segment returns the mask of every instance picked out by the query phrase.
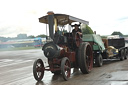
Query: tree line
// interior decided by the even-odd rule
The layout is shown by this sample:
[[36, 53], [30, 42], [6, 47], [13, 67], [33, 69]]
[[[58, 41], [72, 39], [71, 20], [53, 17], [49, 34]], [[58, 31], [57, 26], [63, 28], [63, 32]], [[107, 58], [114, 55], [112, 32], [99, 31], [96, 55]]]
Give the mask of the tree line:
[[[87, 25], [84, 25], [84, 23], [81, 27], [83, 35], [86, 34], [94, 34], [93, 30], [91, 29], [92, 28]], [[34, 38], [39, 37], [44, 38], [48, 35], [42, 34], [35, 36], [34, 35], [30, 35], [25, 38], [26, 40], [26, 38], [31, 39], [29, 38]], [[0, 37], [0, 41], [4, 41], [3, 42], [10, 40], [19, 39], [18, 37], [10, 38], [9, 36], [8, 38], [4, 37]], [[119, 35], [121, 37], [128, 37], [128, 35], [124, 35], [120, 32], [119, 31], [115, 31], [110, 35]], [[103, 38], [107, 36], [102, 36]], [[23, 38], [22, 37], [22, 39], [23, 39]]]

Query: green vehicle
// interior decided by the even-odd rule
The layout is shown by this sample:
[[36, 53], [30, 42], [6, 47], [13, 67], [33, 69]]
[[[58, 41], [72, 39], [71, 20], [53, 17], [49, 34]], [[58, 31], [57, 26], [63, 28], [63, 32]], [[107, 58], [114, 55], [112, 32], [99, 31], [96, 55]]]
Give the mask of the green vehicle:
[[104, 39], [103, 39], [99, 36], [101, 35], [91, 34], [85, 34], [87, 35], [83, 35], [83, 39], [81, 39], [85, 42], [89, 42], [91, 45], [93, 49], [93, 53], [94, 63], [95, 64], [100, 67], [103, 65], [103, 59], [116, 58], [122, 60], [127, 59], [128, 49], [127, 45], [126, 47], [125, 45], [125, 41], [124, 38], [106, 39], [108, 38]]

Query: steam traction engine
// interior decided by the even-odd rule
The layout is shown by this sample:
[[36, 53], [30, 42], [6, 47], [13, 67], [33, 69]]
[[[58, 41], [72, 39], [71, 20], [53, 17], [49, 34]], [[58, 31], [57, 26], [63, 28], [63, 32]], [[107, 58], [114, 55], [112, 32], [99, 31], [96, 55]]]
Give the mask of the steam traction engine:
[[[43, 62], [41, 59], [37, 59], [34, 63], [33, 68], [33, 73], [34, 77], [37, 81], [41, 81], [44, 75], [44, 71], [50, 71], [55, 74], [62, 74], [63, 78], [67, 81], [69, 78], [71, 74], [71, 68], [80, 68], [81, 72], [84, 74], [89, 73], [91, 70], [93, 66], [93, 56], [92, 49], [89, 43], [87, 42], [82, 42], [81, 35], [80, 37], [79, 33], [74, 34], [70, 32], [66, 32], [64, 33], [64, 28], [62, 28], [66, 25], [70, 25], [69, 26], [72, 27], [74, 26], [70, 24], [74, 23], [72, 22], [77, 22], [85, 24], [88, 24], [88, 22], [71, 16], [63, 14], [55, 14], [52, 12], [48, 12], [48, 15], [44, 16], [40, 18], [39, 17], [39, 22], [44, 23], [49, 26], [49, 37], [47, 37], [47, 42], [43, 47], [42, 49], [46, 58], [48, 58], [48, 68], [45, 67]], [[60, 26], [62, 30], [60, 32], [59, 28]]]

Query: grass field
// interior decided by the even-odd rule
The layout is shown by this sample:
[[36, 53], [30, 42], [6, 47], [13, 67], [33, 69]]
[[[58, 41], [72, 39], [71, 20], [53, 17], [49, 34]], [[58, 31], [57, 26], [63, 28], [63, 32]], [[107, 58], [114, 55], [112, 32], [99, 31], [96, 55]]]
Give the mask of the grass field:
[[30, 47], [21, 47], [9, 48], [0, 48], [0, 51], [9, 51], [18, 50], [22, 50], [35, 49], [41, 49], [41, 47], [38, 47], [36, 48], [32, 46]]

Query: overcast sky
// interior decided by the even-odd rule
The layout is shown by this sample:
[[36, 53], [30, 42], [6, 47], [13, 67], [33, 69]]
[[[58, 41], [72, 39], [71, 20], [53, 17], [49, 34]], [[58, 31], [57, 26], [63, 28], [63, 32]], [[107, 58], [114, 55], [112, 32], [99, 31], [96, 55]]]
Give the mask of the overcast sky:
[[128, 34], [128, 10], [127, 12], [128, 6], [128, 0], [0, 0], [0, 36], [7, 37], [15, 37], [18, 35], [16, 34], [24, 33], [28, 35], [34, 35], [45, 34], [45, 25], [41, 23], [39, 23], [38, 18], [43, 16], [46, 15], [47, 11], [52, 11], [55, 13], [59, 13], [66, 14], [85, 20], [89, 21], [89, 25], [92, 29], [93, 31], [97, 31], [98, 34], [103, 35], [109, 35], [114, 31], [119, 31], [123, 33], [124, 34]]

